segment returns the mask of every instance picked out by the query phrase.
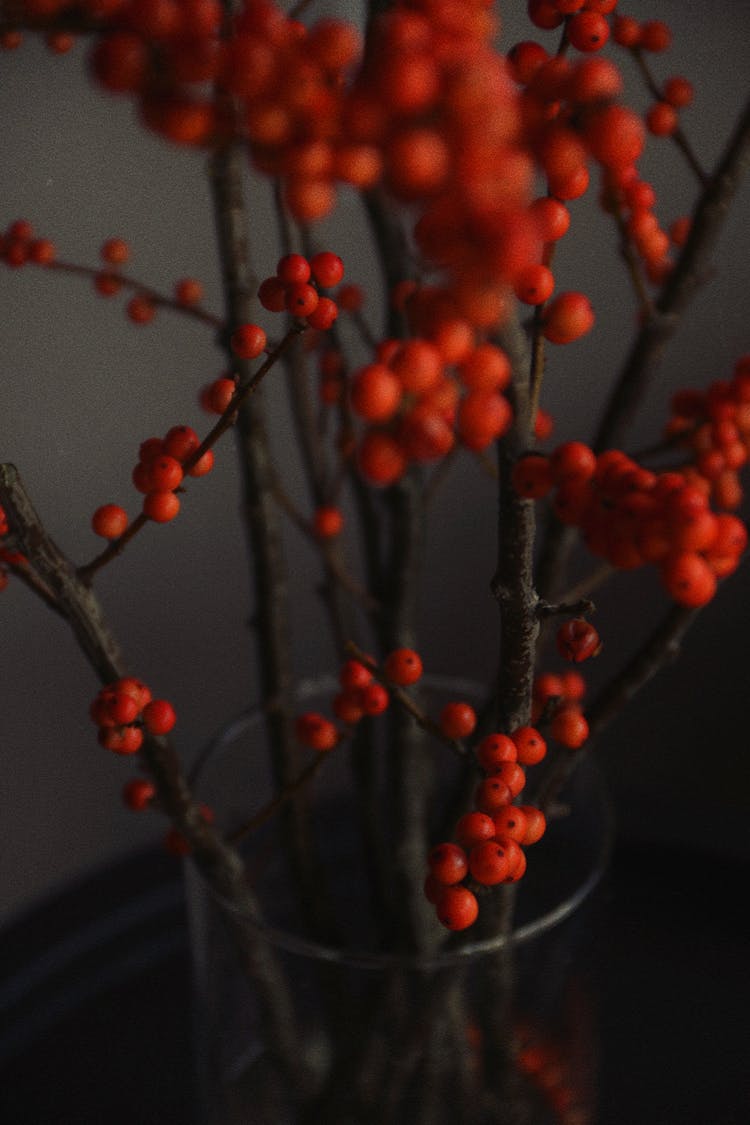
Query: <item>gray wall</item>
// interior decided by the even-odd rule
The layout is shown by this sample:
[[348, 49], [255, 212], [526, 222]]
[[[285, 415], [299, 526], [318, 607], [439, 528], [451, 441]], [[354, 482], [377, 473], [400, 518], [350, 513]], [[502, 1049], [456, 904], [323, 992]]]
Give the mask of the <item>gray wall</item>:
[[[0, 267], [2, 383], [0, 417], [0, 458], [16, 463], [51, 534], [76, 561], [89, 558], [99, 546], [87, 524], [94, 507], [109, 500], [135, 508], [129, 477], [140, 440], [182, 421], [204, 429], [195, 390], [222, 370], [222, 358], [209, 331], [165, 312], [143, 329], [126, 323], [121, 300], [102, 302], [84, 280]], [[137, 129], [128, 103], [92, 92], [83, 75], [84, 45], [57, 59], [31, 39], [18, 52], [0, 54], [0, 104], [4, 157], [0, 170], [1, 224], [23, 215], [58, 245], [60, 257], [95, 265], [100, 242], [117, 233], [133, 243], [132, 273], [164, 291], [180, 276], [195, 274], [206, 283], [209, 308], [218, 309], [220, 298], [203, 156], [170, 147]], [[157, 817], [135, 817], [121, 808], [119, 793], [131, 767], [99, 749], [86, 709], [98, 686], [61, 623], [14, 581], [0, 597], [2, 656], [0, 918], [5, 919], [70, 880], [162, 833]], [[246, 622], [250, 609], [231, 447], [223, 445], [214, 474], [190, 486], [183, 516], [167, 528], [149, 528], [97, 585], [133, 670], [176, 704], [178, 746], [188, 760], [225, 719], [254, 697], [254, 668]], [[724, 589], [689, 637], [681, 666], [667, 670], [616, 725], [601, 750], [618, 804], [622, 831], [648, 839], [680, 839], [704, 848], [747, 854], [748, 780], [745, 712], [750, 678], [746, 653], [750, 583], [746, 567]], [[430, 534], [431, 564], [423, 601], [425, 647], [437, 672], [480, 675], [495, 661], [496, 617], [487, 586], [493, 565], [492, 491], [467, 458], [453, 472], [435, 508]], [[558, 440], [589, 434], [635, 318], [609, 224], [586, 200], [572, 205], [576, 235], [555, 263], [559, 289], [581, 287], [592, 295], [599, 319], [594, 334], [567, 349], [551, 349], [544, 402], [558, 417]], [[745, 95], [750, 64], [750, 11], [744, 3], [716, 0], [707, 25], [705, 3], [629, 3], [629, 14], [675, 20], [673, 52], [653, 60], [658, 77], [684, 72], [696, 82], [696, 102], [683, 121], [704, 164], [710, 167]], [[747, 331], [748, 189], [744, 185], [718, 248], [716, 275], [695, 302], [642, 411], [633, 446], [656, 437], [672, 389], [728, 376], [734, 357], [750, 349]], [[593, 676], [605, 678], [665, 605], [653, 575], [619, 576], [603, 602], [598, 621], [607, 643]], [[308, 587], [314, 561], [292, 529], [298, 668], [307, 675], [329, 670], [329, 649], [320, 646], [317, 607]], [[690, 175], [668, 141], [653, 141], [642, 167], [657, 187], [664, 222], [688, 209], [695, 192]], [[272, 243], [273, 220], [264, 186], [253, 189], [253, 237], [259, 272], [271, 272], [277, 255]], [[347, 257], [352, 280], [368, 278], [367, 250], [332, 221], [321, 238]], [[291, 470], [291, 491], [304, 495], [287, 440], [289, 427], [277, 396], [278, 431], [274, 441]], [[521, 18], [506, 4], [505, 44], [533, 34]], [[646, 104], [634, 80], [632, 101]]]

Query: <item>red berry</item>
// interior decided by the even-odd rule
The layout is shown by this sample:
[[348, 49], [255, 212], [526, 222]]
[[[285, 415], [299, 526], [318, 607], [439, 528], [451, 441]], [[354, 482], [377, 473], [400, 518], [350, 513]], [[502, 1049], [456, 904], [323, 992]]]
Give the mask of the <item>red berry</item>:
[[590, 302], [584, 294], [577, 292], [564, 292], [555, 297], [544, 311], [543, 322], [543, 333], [546, 339], [555, 344], [565, 344], [575, 341], [590, 331], [593, 326], [595, 318]]
[[523, 812], [526, 819], [524, 838], [518, 842], [525, 846], [528, 846], [538, 841], [542, 836], [546, 829], [546, 819], [544, 813], [539, 809], [532, 806], [519, 806], [519, 811]]
[[200, 395], [200, 403], [203, 409], [210, 413], [220, 415], [227, 409], [235, 393], [237, 384], [234, 379], [225, 376], [217, 379], [203, 388]]
[[470, 849], [481, 842], [492, 839], [495, 834], [495, 828], [493, 818], [486, 814], [478, 811], [473, 811], [462, 816], [456, 824], [455, 835], [458, 842], [464, 849]]
[[308, 282], [311, 275], [311, 264], [303, 255], [291, 253], [279, 259], [276, 269], [277, 277], [287, 285]]
[[414, 649], [402, 648], [393, 651], [386, 656], [383, 667], [384, 673], [389, 681], [400, 686], [408, 686], [418, 681], [422, 675], [423, 669], [422, 661], [419, 655]]
[[609, 24], [603, 15], [592, 11], [582, 11], [573, 16], [567, 23], [567, 32], [570, 43], [577, 49], [583, 52], [590, 52], [599, 50], [606, 44], [610, 33]]
[[286, 308], [286, 283], [277, 277], [270, 277], [261, 282], [258, 292], [258, 297], [261, 305], [269, 311], [280, 312]]
[[163, 453], [175, 458], [179, 463], [184, 461], [200, 446], [200, 440], [196, 431], [187, 425], [171, 427], [164, 439], [162, 449]]
[[180, 462], [175, 458], [166, 454], [154, 458], [149, 464], [150, 491], [172, 491], [181, 485], [184, 473]]
[[371, 422], [386, 421], [394, 414], [400, 405], [403, 393], [402, 385], [396, 374], [383, 363], [372, 363], [358, 370], [352, 378], [350, 396], [353, 410], [363, 418]]
[[468, 863], [466, 853], [463, 848], [454, 843], [446, 842], [437, 845], [429, 852], [428, 861], [431, 873], [441, 883], [448, 885], [459, 883], [468, 874]]
[[520, 301], [532, 305], [538, 305], [544, 303], [551, 295], [554, 289], [554, 278], [551, 270], [542, 264], [525, 266], [514, 278], [514, 290]]
[[166, 700], [153, 699], [143, 708], [143, 719], [145, 727], [151, 735], [163, 735], [172, 730], [176, 722], [176, 714], [171, 704]]
[[496, 840], [488, 840], [474, 846], [471, 850], [469, 857], [469, 869], [473, 878], [483, 885], [496, 885], [503, 882], [510, 872], [510, 859], [507, 848]]
[[254, 359], [264, 352], [267, 344], [266, 334], [262, 327], [254, 324], [246, 324], [239, 326], [231, 335], [231, 349], [239, 359]]
[[494, 816], [493, 821], [497, 837], [507, 837], [520, 844], [524, 842], [527, 825], [527, 818], [522, 809], [518, 806], [511, 804], [498, 811]]
[[331, 288], [337, 285], [342, 281], [344, 274], [344, 264], [339, 256], [330, 251], [322, 251], [311, 257], [309, 266], [316, 283], [324, 288]]
[[531, 453], [521, 456], [513, 467], [511, 479], [513, 487], [518, 495], [526, 499], [540, 499], [547, 495], [552, 488], [553, 480], [550, 468], [550, 459], [541, 454]]
[[103, 261], [112, 265], [120, 265], [126, 263], [130, 257], [130, 249], [128, 243], [124, 240], [120, 238], [110, 238], [102, 244], [100, 251], [100, 255]]
[[131, 695], [135, 700], [138, 705], [139, 711], [151, 700], [152, 696], [151, 692], [147, 685], [141, 681], [133, 677], [123, 677], [110, 686], [119, 693]]
[[475, 750], [479, 764], [486, 773], [493, 775], [504, 761], [516, 761], [518, 751], [515, 743], [509, 736], [499, 733], [493, 733], [484, 737]]
[[475, 895], [468, 888], [461, 886], [451, 886], [445, 888], [436, 906], [437, 916], [441, 923], [452, 931], [458, 931], [471, 927], [478, 915], [478, 903]]
[[175, 518], [180, 508], [180, 500], [173, 491], [149, 491], [144, 497], [143, 506], [143, 512], [147, 517], [155, 522], [162, 523], [168, 522]]
[[319, 302], [319, 296], [317, 290], [311, 285], [305, 282], [300, 282], [287, 285], [286, 296], [286, 308], [293, 315], [300, 318], [308, 317], [315, 312]]
[[359, 696], [360, 704], [365, 714], [373, 716], [383, 713], [387, 708], [390, 701], [390, 697], [386, 688], [378, 682], [374, 681], [361, 688], [359, 692]]
[[331, 505], [318, 507], [314, 515], [312, 524], [314, 533], [319, 539], [331, 539], [339, 535], [343, 527], [343, 516], [339, 508]]
[[114, 504], [107, 504], [97, 508], [92, 517], [92, 527], [95, 533], [107, 539], [113, 540], [119, 538], [128, 527], [128, 516], [123, 508]]
[[310, 327], [319, 331], [325, 331], [332, 327], [338, 316], [339, 309], [335, 301], [325, 296], [320, 296], [316, 306], [312, 312], [308, 314], [306, 318], [307, 322]]
[[146, 808], [154, 798], [156, 790], [152, 782], [144, 778], [133, 778], [123, 787], [122, 796], [124, 804], [133, 811], [140, 811]]
[[523, 765], [535, 765], [545, 757], [547, 748], [545, 740], [536, 728], [529, 726], [522, 726], [513, 731], [510, 736], [517, 749], [517, 762]]
[[339, 675], [339, 680], [343, 689], [349, 691], [367, 686], [373, 680], [373, 675], [370, 669], [366, 665], [359, 661], [352, 659], [348, 659], [342, 666]]
[[322, 715], [314, 712], [308, 712], [297, 717], [295, 728], [297, 738], [302, 744], [319, 751], [327, 751], [333, 749], [338, 741], [338, 732], [334, 724]]
[[126, 755], [137, 753], [143, 743], [143, 735], [140, 727], [130, 726], [121, 727], [101, 727], [98, 734], [98, 742], [105, 748], [119, 754]]
[[448, 739], [461, 739], [470, 735], [476, 726], [477, 718], [474, 710], [467, 702], [452, 702], [445, 705], [441, 711], [439, 724], [442, 732]]
[[513, 795], [507, 783], [500, 777], [494, 775], [487, 778], [477, 786], [474, 796], [474, 803], [479, 810], [491, 816], [504, 806], [512, 802]]
[[191, 307], [197, 305], [203, 299], [204, 293], [203, 285], [197, 279], [191, 278], [185, 278], [178, 281], [175, 285], [175, 298], [178, 303], [185, 307]]
[[558, 650], [563, 658], [569, 661], [578, 663], [598, 654], [601, 648], [601, 641], [598, 633], [593, 625], [581, 618], [576, 618], [563, 623], [558, 629], [556, 640]]
[[579, 749], [585, 742], [589, 734], [588, 723], [579, 708], [571, 704], [561, 707], [553, 719], [550, 726], [550, 733], [555, 740], [570, 749]]
[[129, 319], [136, 324], [145, 324], [149, 323], [153, 320], [156, 311], [155, 306], [151, 298], [143, 294], [139, 294], [131, 298], [126, 307], [126, 312]]

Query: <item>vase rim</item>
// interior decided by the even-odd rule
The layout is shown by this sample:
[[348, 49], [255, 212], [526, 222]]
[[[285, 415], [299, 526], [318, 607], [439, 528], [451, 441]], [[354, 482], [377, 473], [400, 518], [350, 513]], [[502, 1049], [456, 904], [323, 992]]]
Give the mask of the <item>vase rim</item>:
[[[510, 934], [504, 933], [480, 940], [467, 941], [458, 934], [446, 934], [442, 947], [428, 951], [385, 951], [345, 946], [339, 947], [305, 937], [254, 916], [239, 912], [235, 904], [222, 902], [222, 906], [236, 917], [240, 915], [259, 937], [275, 947], [289, 953], [326, 963], [371, 970], [402, 968], [411, 971], [433, 971], [458, 965], [501, 951], [510, 946], [517, 947], [545, 934], [573, 914], [591, 894], [601, 879], [609, 861], [614, 839], [614, 821], [612, 805], [598, 766], [589, 754], [580, 765], [591, 775], [596, 800], [602, 811], [603, 830], [586, 876], [574, 890], [533, 919], [517, 926]], [[209, 742], [196, 760], [191, 776], [193, 783], [210, 762], [256, 724], [263, 714], [261, 705], [246, 708], [226, 724]], [[433, 674], [422, 678], [426, 687], [441, 690], [458, 690], [476, 696], [483, 687], [475, 681], [460, 677]], [[310, 699], [321, 692], [337, 688], [338, 681], [332, 676], [303, 679], [298, 685], [297, 695], [300, 700]], [[186, 865], [213, 899], [221, 901], [188, 855]], [[502, 889], [507, 893], [515, 892], [518, 885], [510, 884]]]

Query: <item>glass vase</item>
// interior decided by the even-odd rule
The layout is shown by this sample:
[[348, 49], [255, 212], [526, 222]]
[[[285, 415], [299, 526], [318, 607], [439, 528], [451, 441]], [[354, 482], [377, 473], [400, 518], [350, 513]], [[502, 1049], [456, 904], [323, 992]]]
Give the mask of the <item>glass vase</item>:
[[[310, 807], [302, 818], [314, 882], [313, 902], [295, 863], [282, 808], [244, 841], [252, 907], [240, 912], [217, 898], [190, 860], [186, 872], [194, 977], [194, 1040], [202, 1125], [481, 1125], [590, 1125], [595, 1120], [596, 1016], [586, 954], [592, 939], [592, 893], [605, 869], [611, 838], [611, 810], [594, 762], [583, 761], [559, 796], [542, 839], [528, 850], [528, 870], [519, 884], [489, 889], [479, 905], [483, 927], [448, 935], [419, 891], [408, 922], [394, 916], [391, 892], [409, 875], [399, 871], [404, 842], [396, 826], [375, 839], [388, 821], [388, 747], [399, 734], [380, 718], [362, 728], [360, 744], [338, 749], [304, 793]], [[275, 792], [261, 768], [267, 731], [259, 714], [249, 713], [235, 721], [212, 746], [202, 766], [198, 793], [215, 809], [220, 825], [232, 833]], [[454, 795], [461, 766], [418, 737], [407, 749], [415, 769], [438, 758], [438, 782], [431, 776], [430, 808], [444, 815], [443, 784]], [[336, 684], [316, 682], [303, 691], [300, 709], [323, 709]], [[448, 698], [467, 698], [467, 685], [433, 680], [429, 687], [430, 706]]]

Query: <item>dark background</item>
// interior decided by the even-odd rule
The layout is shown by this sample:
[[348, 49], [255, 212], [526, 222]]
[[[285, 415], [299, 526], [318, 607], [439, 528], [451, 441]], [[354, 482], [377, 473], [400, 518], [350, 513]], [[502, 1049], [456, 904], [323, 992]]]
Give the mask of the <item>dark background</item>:
[[[196, 389], [222, 371], [222, 357], [209, 331], [165, 312], [144, 329], [126, 322], [121, 299], [105, 303], [79, 278], [1, 268], [0, 457], [16, 463], [51, 534], [74, 559], [85, 560], [99, 548], [87, 522], [93, 509], [107, 500], [135, 507], [129, 476], [140, 440], [180, 422], [205, 429]], [[85, 44], [56, 59], [30, 37], [19, 51], [0, 55], [0, 106], [4, 156], [0, 170], [3, 224], [23, 215], [57, 244], [61, 258], [95, 265], [102, 240], [119, 234], [133, 245], [132, 274], [166, 292], [178, 277], [197, 274], [206, 284], [208, 307], [218, 310], [220, 298], [203, 155], [172, 148], [137, 128], [129, 103], [95, 93], [84, 78]], [[96, 870], [162, 833], [155, 818], [132, 816], [120, 806], [119, 792], [131, 768], [99, 750], [86, 710], [98, 686], [62, 623], [14, 581], [0, 597], [2, 723], [0, 921], [9, 921], [76, 877]], [[611, 783], [623, 840], [685, 844], [717, 859], [749, 857], [746, 713], [750, 674], [747, 653], [750, 581], [747, 565], [723, 587], [688, 637], [680, 663], [662, 672], [596, 748]], [[169, 527], [148, 529], [100, 579], [98, 590], [133, 669], [178, 708], [178, 747], [188, 761], [215, 731], [255, 695], [255, 667], [246, 623], [250, 608], [232, 453], [225, 443], [212, 476], [191, 486], [184, 513]], [[467, 457], [451, 473], [433, 512], [423, 604], [423, 650], [432, 671], [479, 677], [494, 664], [498, 622], [488, 586], [494, 555], [492, 488]], [[572, 204], [575, 231], [555, 262], [558, 288], [583, 288], [598, 312], [595, 332], [570, 348], [551, 349], [542, 403], [558, 418], [554, 441], [590, 435], [636, 319], [610, 224], [589, 199]], [[707, 12], [705, 3], [629, 3], [627, 13], [672, 21], [676, 39], [670, 54], [652, 60], [658, 78], [682, 72], [696, 82], [695, 105], [684, 114], [684, 126], [704, 166], [713, 165], [745, 96], [750, 65], [750, 11], [745, 4], [720, 0]], [[672, 389], [729, 377], [735, 357], [750, 349], [746, 313], [748, 184], [739, 192], [717, 250], [715, 274], [695, 300], [640, 414], [632, 449], [658, 437]], [[606, 645], [591, 675], [596, 683], [611, 676], [668, 606], [653, 574], [618, 575], [601, 601], [597, 622]], [[319, 643], [318, 607], [309, 590], [316, 563], [292, 528], [296, 663], [305, 677], [330, 671], [330, 651]], [[641, 167], [656, 185], [663, 224], [690, 210], [696, 184], [670, 142], [653, 140]], [[321, 224], [321, 239], [346, 258], [350, 280], [368, 282], [369, 248], [346, 226], [356, 207], [344, 198], [343, 217]], [[252, 236], [259, 273], [271, 273], [277, 257], [268, 189], [252, 183]], [[278, 390], [269, 388], [279, 423], [273, 439], [295, 496], [305, 499]], [[505, 44], [533, 35], [514, 5], [506, 5]], [[648, 104], [636, 78], [625, 62], [632, 104]], [[376, 293], [368, 314], [378, 324]]]

